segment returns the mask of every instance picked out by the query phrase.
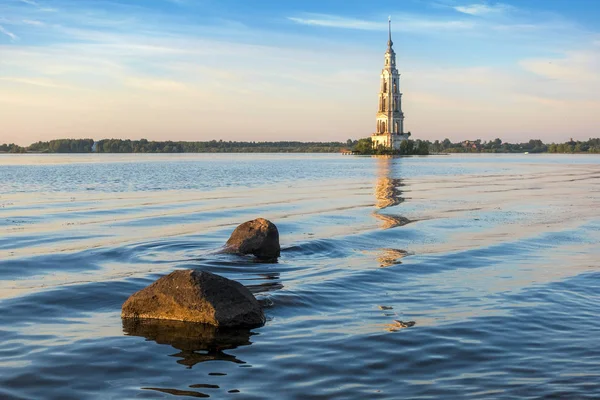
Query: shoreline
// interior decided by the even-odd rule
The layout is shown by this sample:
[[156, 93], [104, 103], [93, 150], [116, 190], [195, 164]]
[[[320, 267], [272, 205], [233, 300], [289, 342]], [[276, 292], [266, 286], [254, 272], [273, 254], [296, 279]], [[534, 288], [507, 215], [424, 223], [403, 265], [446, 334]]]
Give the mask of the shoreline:
[[37, 152], [33, 151], [21, 152], [12, 152], [0, 151], [0, 155], [105, 155], [109, 154], [128, 155], [137, 155], [142, 154], [155, 155], [178, 154], [334, 154], [356, 156], [398, 157], [423, 156], [437, 156], [460, 155], [483, 155], [506, 154], [537, 155], [542, 155], [546, 154], [555, 155], [600, 155], [600, 153], [588, 152], [570, 152], [566, 153], [550, 152], [541, 152], [537, 153], [525, 152], [455, 152], [433, 153], [420, 155], [416, 154], [410, 154], [406, 155], [400, 154], [395, 155], [391, 154], [358, 154], [350, 152], [336, 152], [314, 151], [284, 151], [258, 152], [242, 151], [238, 152], [234, 151], [204, 152]]

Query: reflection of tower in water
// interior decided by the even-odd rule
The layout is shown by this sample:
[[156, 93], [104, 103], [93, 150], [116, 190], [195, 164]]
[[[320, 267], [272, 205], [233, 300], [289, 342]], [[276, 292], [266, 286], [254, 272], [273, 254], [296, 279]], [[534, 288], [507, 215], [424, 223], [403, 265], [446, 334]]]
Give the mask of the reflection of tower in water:
[[402, 192], [399, 188], [402, 184], [401, 179], [392, 177], [393, 158], [383, 156], [378, 158], [378, 176], [375, 189], [375, 195], [377, 200], [376, 207], [382, 209], [400, 204], [403, 200], [401, 196]]
[[[377, 179], [375, 187], [376, 207], [381, 210], [398, 205], [404, 201], [401, 188], [403, 186], [402, 179], [394, 177], [394, 160], [400, 160], [389, 157], [382, 156], [377, 158]], [[399, 215], [385, 214], [378, 211], [373, 215], [383, 222], [382, 229], [388, 229], [399, 226], [405, 225], [410, 222], [408, 219]]]
[[[400, 215], [382, 213], [383, 210], [396, 206], [404, 201], [401, 188], [404, 185], [401, 179], [394, 177], [394, 159], [399, 166], [399, 159], [391, 157], [378, 157], [377, 178], [375, 188], [376, 206], [379, 210], [373, 212], [374, 216], [381, 221], [381, 229], [389, 229], [405, 225], [412, 221]], [[401, 259], [408, 254], [405, 250], [390, 248], [380, 248], [377, 259], [382, 267], [386, 267], [401, 263]]]

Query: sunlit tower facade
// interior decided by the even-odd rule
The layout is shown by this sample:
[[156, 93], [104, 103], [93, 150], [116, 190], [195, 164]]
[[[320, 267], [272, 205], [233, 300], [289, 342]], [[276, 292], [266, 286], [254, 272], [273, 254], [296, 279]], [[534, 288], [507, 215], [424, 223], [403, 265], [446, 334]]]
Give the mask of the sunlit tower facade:
[[376, 117], [376, 131], [371, 137], [374, 148], [382, 147], [396, 150], [400, 148], [400, 144], [403, 140], [407, 140], [410, 134], [404, 133], [404, 115], [402, 111], [402, 94], [400, 91], [400, 75], [396, 67], [396, 55], [393, 49], [393, 44], [391, 32], [391, 17], [388, 21], [388, 44], [384, 61], [384, 67], [381, 73], [379, 97], [379, 105]]

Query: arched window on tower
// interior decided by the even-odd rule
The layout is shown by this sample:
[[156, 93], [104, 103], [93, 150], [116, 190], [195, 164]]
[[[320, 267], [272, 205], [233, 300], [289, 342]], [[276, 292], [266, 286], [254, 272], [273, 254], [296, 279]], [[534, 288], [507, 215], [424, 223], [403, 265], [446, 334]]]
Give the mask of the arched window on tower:
[[399, 111], [398, 106], [398, 97], [394, 97], [394, 109], [395, 111]]
[[382, 133], [385, 133], [386, 131], [386, 122], [384, 121], [382, 121]]
[[396, 133], [400, 133], [399, 126], [399, 124], [397, 120], [395, 123], [395, 131]]
[[387, 81], [384, 81], [383, 90], [384, 93], [387, 93]]
[[381, 99], [383, 100], [382, 105], [382, 111], [385, 112], [386, 110], [386, 100], [385, 98]]
[[397, 82], [395, 78], [393, 81], [393, 92], [396, 93], [398, 92], [397, 87]]

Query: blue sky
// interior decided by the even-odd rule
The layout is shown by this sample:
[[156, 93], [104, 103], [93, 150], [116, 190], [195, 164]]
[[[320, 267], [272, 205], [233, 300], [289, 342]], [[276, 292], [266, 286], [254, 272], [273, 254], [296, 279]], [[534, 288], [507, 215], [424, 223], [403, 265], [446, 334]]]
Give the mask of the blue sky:
[[0, 0], [0, 142], [27, 143], [61, 137], [107, 137], [191, 140], [342, 140], [367, 136], [374, 130], [379, 80], [387, 38], [387, 17], [391, 14], [406, 117], [405, 127], [417, 138], [459, 140], [468, 138], [559, 141], [600, 135], [600, 0], [457, 1], [453, 0], [337, 1], [145, 0]]

